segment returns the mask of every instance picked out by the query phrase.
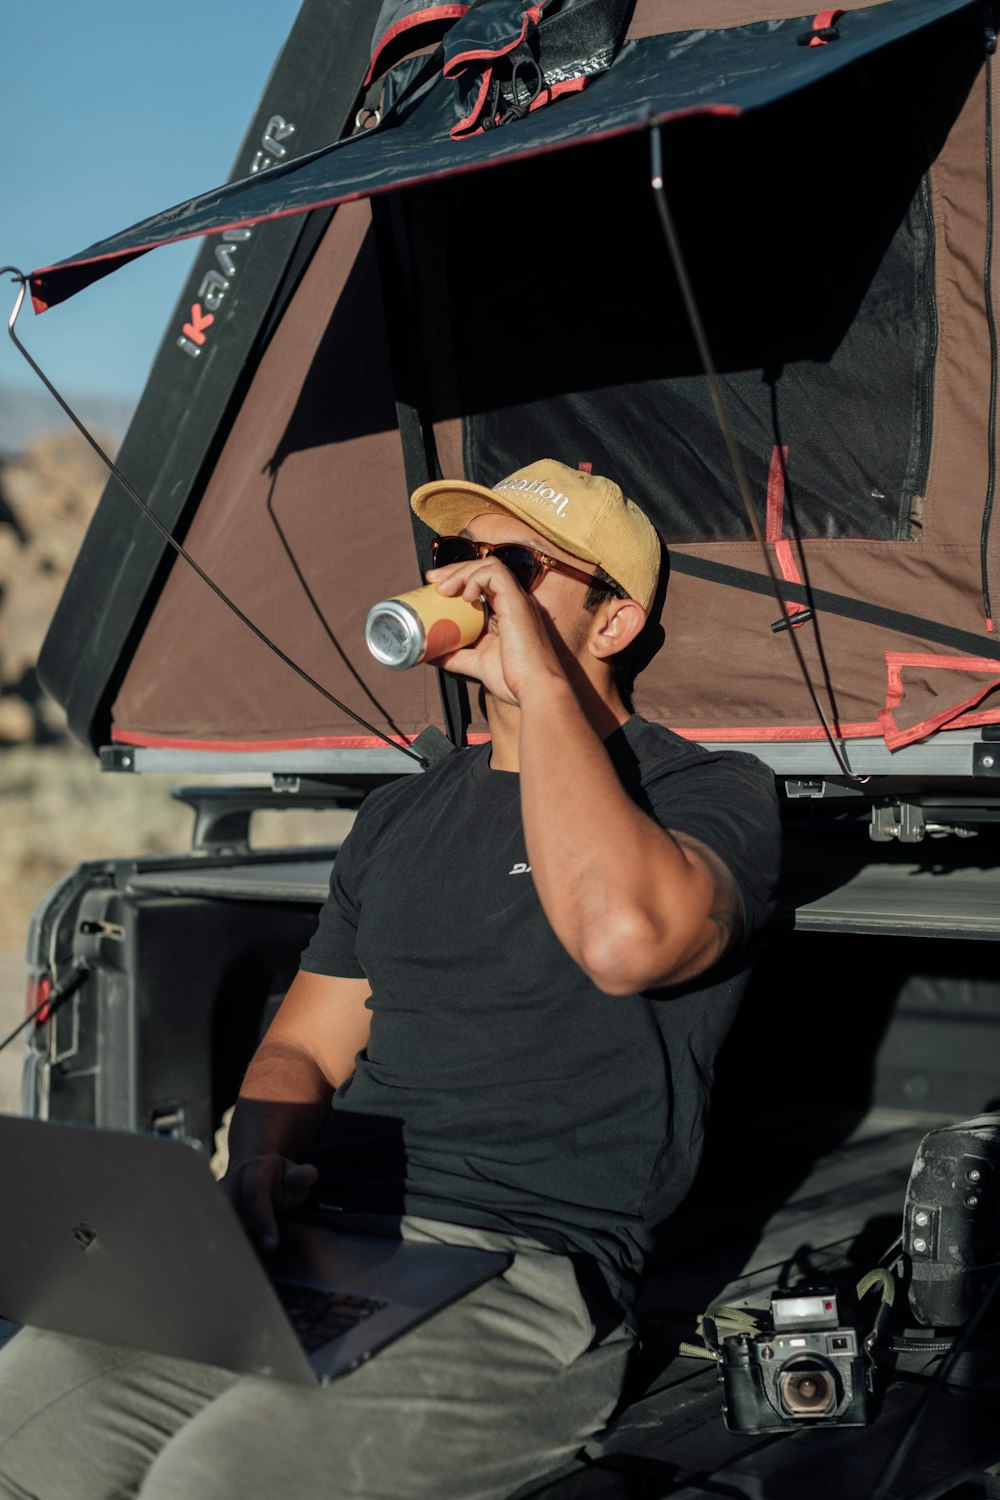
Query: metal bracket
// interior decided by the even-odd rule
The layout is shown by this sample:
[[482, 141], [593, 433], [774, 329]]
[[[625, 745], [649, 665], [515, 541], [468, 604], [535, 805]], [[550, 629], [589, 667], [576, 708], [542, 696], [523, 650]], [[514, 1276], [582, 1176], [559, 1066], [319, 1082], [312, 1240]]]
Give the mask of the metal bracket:
[[856, 800], [864, 796], [863, 792], [856, 786], [846, 786], [835, 780], [830, 781], [817, 778], [786, 778], [783, 783], [785, 795], [789, 800], [802, 799], [843, 799], [848, 798]]
[[113, 745], [102, 745], [99, 750], [99, 763], [101, 772], [118, 772], [133, 773], [135, 769], [135, 757], [134, 750], [129, 747]]
[[973, 745], [973, 775], [979, 777], [995, 777], [1000, 776], [1000, 746], [989, 743]]
[[895, 839], [903, 843], [916, 843], [922, 841], [927, 830], [922, 808], [916, 804], [899, 802], [872, 808], [869, 836], [873, 842], [889, 842]]
[[826, 783], [822, 780], [786, 779], [784, 783], [785, 796], [790, 799], [823, 799], [826, 789]]
[[904, 1217], [904, 1247], [907, 1253], [915, 1259], [932, 1261], [937, 1257], [941, 1210], [939, 1205], [912, 1203], [906, 1206]]
[[272, 787], [232, 787], [208, 785], [174, 788], [170, 796], [192, 808], [195, 820], [191, 844], [194, 852], [220, 855], [245, 854], [250, 851], [250, 827], [253, 814], [258, 811], [297, 809], [325, 810], [358, 807], [369, 790], [395, 777], [360, 773], [333, 779], [274, 775]]
[[157, 1106], [152, 1109], [149, 1118], [149, 1130], [157, 1136], [179, 1139], [186, 1135], [186, 1116], [183, 1104], [175, 1102]]
[[221, 854], [244, 854], [249, 852], [249, 831], [252, 814], [256, 808], [270, 806], [274, 800], [269, 789], [200, 786], [172, 789], [170, 796], [192, 808], [195, 819], [191, 846], [194, 852]]

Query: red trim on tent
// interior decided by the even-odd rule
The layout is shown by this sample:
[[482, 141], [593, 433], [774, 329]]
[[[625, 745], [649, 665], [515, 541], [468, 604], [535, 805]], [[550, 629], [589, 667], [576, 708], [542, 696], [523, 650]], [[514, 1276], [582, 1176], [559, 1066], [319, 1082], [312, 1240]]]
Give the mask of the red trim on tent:
[[456, 140], [461, 136], [465, 137], [480, 133], [482, 127], [477, 130], [468, 130], [480, 112], [492, 81], [492, 67], [484, 70], [478, 92], [468, 114], [449, 131], [451, 139]]
[[[110, 735], [113, 743], [142, 748], [251, 752], [320, 749], [351, 749], [390, 748], [386, 741], [376, 736], [352, 736], [306, 737], [294, 739], [244, 740], [219, 740], [187, 738], [150, 734], [113, 728]], [[484, 743], [490, 740], [490, 735], [480, 732], [467, 735], [470, 744]], [[406, 739], [392, 742], [406, 748], [412, 744], [412, 740]]]
[[[294, 739], [230, 740], [203, 739], [157, 735], [112, 728], [111, 738], [114, 743], [144, 748], [185, 748], [210, 751], [235, 750], [248, 752], [274, 750], [346, 748], [389, 748], [385, 741], [375, 736], [359, 736], [306, 737]], [[406, 748], [412, 742], [405, 739], [394, 742]]]
[[[825, 740], [827, 736], [822, 726], [814, 725], [748, 727], [743, 724], [726, 728], [679, 728], [674, 725], [674, 732], [686, 739], [708, 743], [746, 742], [750, 743], [814, 741]], [[877, 721], [843, 724], [834, 726], [834, 731], [838, 738], [878, 737], [882, 731]]]
[[444, 77], [453, 78], [462, 70], [462, 66], [468, 62], [502, 57], [519, 46], [526, 36], [529, 23], [537, 24], [544, 6], [544, 0], [543, 3], [532, 6], [524, 13], [521, 30], [518, 36], [503, 47], [495, 49], [485, 49], [458, 54], [447, 62], [442, 71]]
[[[893, 711], [903, 699], [903, 670], [909, 667], [972, 672], [997, 672], [996, 659], [944, 656], [928, 653], [885, 652], [887, 679], [885, 707], [878, 711], [877, 721], [834, 725], [834, 733], [841, 739], [882, 736], [888, 749], [892, 751], [926, 738], [941, 730], [979, 727], [1000, 722], [1000, 707], [975, 711], [975, 705], [1000, 686], [1000, 676], [995, 676], [969, 696], [936, 714], [903, 729], [897, 727]], [[816, 725], [747, 727], [740, 725], [722, 729], [688, 728], [674, 730], [684, 738], [704, 742], [773, 742], [820, 741], [826, 738], [824, 728]]]
[[530, 113], [546, 105], [555, 99], [563, 95], [582, 91], [590, 81], [590, 77], [586, 75], [581, 75], [577, 77], [561, 81], [542, 90], [530, 104], [528, 111]]
[[[215, 752], [234, 751], [239, 753], [320, 749], [367, 749], [390, 748], [384, 741], [374, 736], [341, 736], [275, 740], [212, 740], [163, 736], [113, 729], [110, 735], [113, 743], [137, 748], [180, 749]], [[815, 742], [825, 740], [827, 736], [821, 726], [811, 725], [748, 727], [743, 724], [725, 728], [674, 728], [674, 732], [684, 739], [707, 743], [776, 743]], [[967, 713], [963, 711], [967, 704], [961, 704], [947, 713], [959, 713], [947, 723], [949, 729], [980, 727], [1000, 722], [1000, 708]], [[843, 724], [833, 727], [838, 738], [876, 738], [882, 736], [882, 724], [878, 720]], [[489, 742], [492, 737], [486, 732], [472, 732], [467, 737], [470, 747]], [[920, 729], [920, 738], [932, 733], [938, 721], [928, 719]], [[975, 702], [980, 694], [966, 701]], [[899, 748], [895, 742], [889, 749]]]
[[[1000, 676], [996, 676], [959, 703], [951, 705], [937, 714], [903, 729], [897, 727], [893, 711], [901, 703], [903, 695], [902, 670], [908, 666], [957, 671], [997, 672], [997, 660], [962, 657], [946, 657], [923, 653], [900, 653], [886, 652], [887, 678], [886, 705], [878, 715], [886, 745], [892, 750], [917, 741], [954, 722], [1000, 686]], [[1000, 718], [1000, 708], [992, 716]]]
[[373, 81], [379, 59], [388, 45], [400, 35], [417, 26], [433, 21], [450, 19], [457, 20], [466, 14], [470, 6], [461, 4], [432, 6], [404, 17], [390, 26], [377, 43], [372, 52], [368, 71], [363, 81], [362, 87], [366, 87]]
[[[814, 725], [753, 727], [748, 729], [744, 724], [727, 728], [683, 728], [672, 726], [674, 732], [684, 739], [706, 743], [784, 743], [825, 741], [827, 737], [822, 727]], [[982, 727], [1000, 722], [1000, 708], [972, 713], [964, 713], [949, 722], [946, 730]], [[877, 721], [842, 724], [833, 728], [837, 738], [849, 739], [882, 737], [882, 725]]]

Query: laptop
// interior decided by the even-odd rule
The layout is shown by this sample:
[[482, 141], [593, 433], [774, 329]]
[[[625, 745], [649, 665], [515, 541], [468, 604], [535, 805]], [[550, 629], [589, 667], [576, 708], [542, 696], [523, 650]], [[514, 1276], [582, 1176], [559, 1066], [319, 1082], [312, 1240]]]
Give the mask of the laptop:
[[282, 1221], [280, 1247], [263, 1261], [253, 1247], [197, 1142], [2, 1115], [0, 1129], [0, 1319], [303, 1384], [327, 1383], [357, 1367], [394, 1339], [506, 1268], [510, 1255], [469, 1248], [420, 1244], [337, 1229], [320, 1213]]

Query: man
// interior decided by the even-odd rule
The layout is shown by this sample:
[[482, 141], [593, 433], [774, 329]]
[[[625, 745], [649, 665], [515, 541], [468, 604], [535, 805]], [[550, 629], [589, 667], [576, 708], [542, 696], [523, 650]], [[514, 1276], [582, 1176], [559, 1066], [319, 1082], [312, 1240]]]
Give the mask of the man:
[[482, 685], [492, 742], [371, 794], [337, 860], [329, 897], [299, 973], [248, 1071], [233, 1120], [226, 1187], [251, 1233], [265, 1250], [278, 1241], [281, 1214], [301, 1204], [319, 1180], [347, 1224], [396, 1235], [515, 1251], [510, 1270], [437, 1315], [342, 1381], [316, 1392], [35, 1333], [21, 1334], [0, 1372], [0, 1495], [87, 1500], [138, 1492], [146, 1500], [349, 1496], [470, 1500], [525, 1492], [573, 1456], [614, 1410], [634, 1336], [631, 1303], [652, 1233], [686, 1194], [697, 1165], [713, 1061], [742, 993], [753, 938], [768, 915], [780, 844], [771, 777], [752, 757], [710, 754], [629, 713], [613, 666], [638, 640], [656, 591], [661, 545], [647, 517], [610, 481], [542, 460], [490, 488], [448, 480], [421, 487], [412, 506], [440, 534], [430, 578], [442, 594], [485, 603], [488, 622], [481, 637], [438, 663]]

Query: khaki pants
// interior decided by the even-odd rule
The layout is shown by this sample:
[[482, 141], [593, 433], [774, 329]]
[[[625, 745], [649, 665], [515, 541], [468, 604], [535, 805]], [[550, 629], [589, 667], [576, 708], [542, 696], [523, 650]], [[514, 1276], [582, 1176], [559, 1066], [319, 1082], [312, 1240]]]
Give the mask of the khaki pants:
[[312, 1389], [27, 1329], [0, 1352], [0, 1496], [7, 1500], [233, 1500], [412, 1500], [505, 1500], [563, 1466], [606, 1423], [618, 1399], [633, 1338], [621, 1324], [599, 1329], [569, 1260], [526, 1239], [408, 1218], [396, 1228], [405, 1238], [515, 1251], [512, 1267], [387, 1347], [369, 1363], [328, 1387]]

